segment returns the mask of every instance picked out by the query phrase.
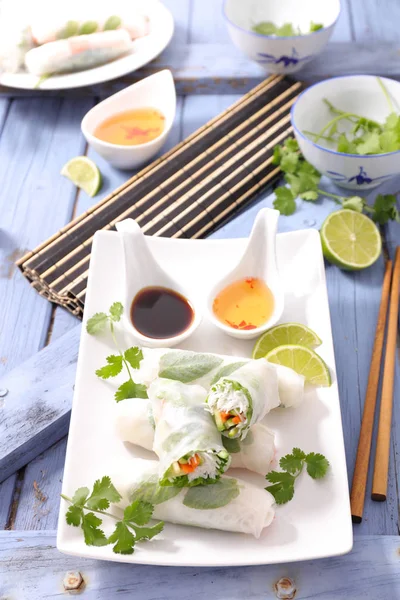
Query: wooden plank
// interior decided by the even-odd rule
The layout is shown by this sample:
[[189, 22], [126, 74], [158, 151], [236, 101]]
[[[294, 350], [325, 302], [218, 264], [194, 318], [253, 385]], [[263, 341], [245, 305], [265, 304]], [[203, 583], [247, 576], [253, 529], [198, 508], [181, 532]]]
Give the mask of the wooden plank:
[[[400, 18], [400, 4], [392, 0], [382, 0], [378, 3], [374, 0], [349, 0], [349, 5], [353, 26], [356, 41], [367, 41], [376, 49], [375, 41], [398, 42], [398, 29], [397, 25]], [[380, 73], [381, 69], [377, 69], [377, 73]]]
[[[211, 43], [209, 44], [182, 44], [169, 48], [158, 58], [142, 69], [118, 79], [102, 84], [69, 90], [62, 90], [65, 97], [106, 97], [145, 77], [165, 68], [171, 69], [174, 76], [178, 95], [197, 94], [220, 94], [245, 93], [266, 78], [267, 73], [260, 65], [247, 59], [241, 52], [230, 43]], [[378, 74], [394, 77], [400, 77], [399, 54], [399, 46], [394, 43], [383, 42], [378, 45], [371, 45], [369, 41], [354, 42], [331, 42], [322, 53], [295, 75], [300, 80], [311, 82], [327, 77], [361, 73]], [[0, 94], [5, 97], [31, 96], [59, 96], [59, 91], [23, 90], [1, 87]]]
[[[400, 598], [399, 540], [396, 536], [363, 536], [356, 539], [353, 551], [345, 556], [301, 563], [235, 568], [164, 568], [98, 561], [63, 555], [55, 547], [55, 532], [0, 532], [0, 592], [7, 598], [27, 598], [34, 600], [59, 597], [63, 590], [63, 581], [67, 572], [80, 572], [84, 582], [83, 592], [85, 600], [107, 600], [111, 598], [149, 600], [161, 597], [165, 600], [186, 600], [189, 596], [195, 600], [211, 597], [217, 600], [265, 600], [269, 598], [295, 598], [301, 600], [385, 600]], [[283, 590], [291, 583], [296, 592], [292, 595], [282, 595]]]

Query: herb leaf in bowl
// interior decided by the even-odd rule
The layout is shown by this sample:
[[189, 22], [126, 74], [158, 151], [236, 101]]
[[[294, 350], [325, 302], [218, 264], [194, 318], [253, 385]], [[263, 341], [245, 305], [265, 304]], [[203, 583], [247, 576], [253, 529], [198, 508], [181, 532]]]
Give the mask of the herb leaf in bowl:
[[278, 26], [274, 23], [270, 21], [263, 21], [256, 24], [252, 27], [252, 31], [259, 34], [268, 36], [289, 37], [304, 35], [323, 29], [323, 25], [319, 23], [315, 23], [311, 20], [309, 31], [302, 33], [299, 27], [295, 27], [292, 23], [285, 23], [281, 26]]

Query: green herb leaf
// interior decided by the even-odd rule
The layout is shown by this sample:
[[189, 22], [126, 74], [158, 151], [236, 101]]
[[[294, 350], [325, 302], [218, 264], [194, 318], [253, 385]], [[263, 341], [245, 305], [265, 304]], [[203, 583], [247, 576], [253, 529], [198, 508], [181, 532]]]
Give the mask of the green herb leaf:
[[138, 369], [140, 367], [140, 363], [143, 358], [143, 353], [141, 349], [137, 347], [132, 347], [125, 351], [124, 356], [124, 357], [134, 369]]
[[311, 191], [307, 191], [300, 194], [300, 198], [307, 201], [315, 201], [318, 199], [319, 195], [317, 191], [309, 190]]
[[83, 506], [90, 492], [89, 488], [85, 487], [80, 487], [82, 488], [78, 488], [72, 498], [72, 501], [74, 505], [79, 506]]
[[271, 483], [292, 484], [293, 484], [295, 479], [293, 475], [292, 474], [285, 471], [270, 471], [266, 476], [267, 481]]
[[153, 505], [147, 502], [141, 500], [137, 500], [124, 509], [124, 522], [129, 523], [134, 523], [138, 525], [145, 525], [151, 519], [153, 512]]
[[298, 473], [302, 469], [306, 456], [304, 452], [298, 448], [293, 448], [292, 453], [285, 456], [281, 458], [279, 464], [281, 468], [289, 473], [294, 474]]
[[323, 29], [323, 24], [317, 23], [313, 23], [315, 22], [311, 21], [310, 26], [310, 32], [314, 32]]
[[241, 450], [241, 446], [240, 441], [236, 438], [229, 438], [226, 436], [221, 436], [222, 440], [222, 442], [226, 450], [231, 454], [239, 453]]
[[228, 364], [222, 367], [216, 374], [211, 382], [210, 386], [211, 386], [218, 382], [219, 378], [226, 377], [230, 375], [241, 367], [245, 365], [247, 363], [243, 361], [240, 362], [237, 362]]
[[276, 32], [277, 37], [278, 36], [285, 37], [290, 37], [294, 36], [299, 35], [299, 30], [295, 30], [295, 29], [291, 23], [285, 23], [285, 24], [278, 28]]
[[110, 506], [110, 502], [115, 503], [119, 502], [121, 500], [121, 496], [112, 483], [109, 476], [105, 476], [100, 480], [96, 480], [94, 484], [92, 493], [85, 503], [91, 510], [105, 510]]
[[114, 30], [121, 26], [122, 22], [121, 18], [119, 16], [113, 15], [108, 18], [105, 23], [103, 29], [104, 31], [109, 30]]
[[362, 138], [362, 142], [357, 145], [357, 153], [361, 155], [376, 154], [381, 153], [380, 138], [379, 134], [375, 131], [371, 132], [368, 132], [364, 134]]
[[84, 539], [86, 544], [92, 546], [103, 546], [109, 543], [103, 531], [98, 526], [102, 524], [102, 520], [97, 517], [94, 513], [90, 512], [85, 514], [82, 511], [82, 524], [81, 524], [84, 535]]
[[399, 148], [399, 141], [398, 134], [394, 131], [385, 131], [379, 135], [379, 142], [381, 151], [384, 153], [397, 151]]
[[83, 511], [81, 507], [73, 505], [70, 505], [66, 513], [66, 520], [67, 524], [71, 525], [76, 527], [80, 525], [82, 520], [83, 515]]
[[164, 521], [159, 521], [158, 523], [152, 526], [146, 527], [135, 527], [135, 532], [136, 536], [135, 537], [136, 541], [145, 540], [149, 540], [156, 536], [162, 531], [164, 527]]
[[321, 454], [312, 452], [307, 455], [305, 460], [308, 474], [314, 479], [319, 479], [325, 476], [329, 467], [329, 461]]
[[116, 403], [126, 399], [135, 398], [139, 398], [146, 399], [148, 398], [146, 386], [142, 384], [138, 384], [132, 381], [133, 380], [129, 380], [124, 383], [120, 385], [114, 396]]
[[284, 504], [288, 502], [293, 499], [294, 493], [294, 481], [293, 484], [277, 484], [269, 486], [265, 488], [268, 492], [272, 494], [275, 500], [278, 505]]
[[236, 479], [226, 477], [210, 485], [193, 487], [188, 489], [188, 490], [183, 501], [184, 506], [201, 510], [209, 510], [219, 508], [225, 506], [240, 494], [240, 489]]
[[299, 154], [294, 152], [290, 152], [283, 154], [280, 164], [282, 171], [289, 173], [293, 173], [296, 171], [299, 161]]
[[352, 197], [344, 198], [342, 202], [342, 207], [345, 209], [354, 210], [354, 211], [362, 213], [363, 211], [365, 202], [364, 199], [358, 196], [350, 196]]
[[376, 197], [373, 207], [373, 220], [382, 225], [386, 223], [390, 220], [393, 220], [399, 222], [400, 218], [399, 212], [396, 205], [396, 196], [392, 194], [388, 194], [384, 195], [380, 194]]
[[282, 215], [288, 216], [294, 213], [296, 209], [296, 203], [292, 192], [289, 188], [285, 187], [279, 187], [274, 190], [276, 197], [273, 203], [274, 208], [280, 211]]
[[91, 335], [96, 335], [104, 331], [108, 321], [108, 317], [106, 313], [100, 312], [94, 315], [87, 321], [86, 328], [87, 332]]
[[80, 22], [72, 20], [68, 20], [64, 28], [59, 31], [57, 35], [57, 39], [66, 39], [70, 37], [74, 36], [78, 34], [79, 27], [79, 23]]
[[118, 302], [114, 302], [110, 308], [110, 316], [113, 321], [116, 322], [120, 321], [121, 317], [123, 313], [123, 307], [122, 303]]
[[120, 521], [121, 522], [117, 522], [114, 532], [109, 536], [108, 541], [110, 543], [116, 543], [113, 547], [113, 553], [128, 555], [134, 553], [135, 537], [124, 522]]
[[98, 28], [98, 23], [95, 21], [85, 21], [81, 26], [79, 30], [78, 35], [88, 35], [96, 32]]
[[258, 33], [262, 35], [276, 35], [277, 29], [276, 25], [274, 23], [270, 22], [260, 22], [252, 27], [252, 30], [256, 33]]
[[163, 378], [175, 380], [185, 383], [190, 383], [200, 378], [219, 366], [223, 362], [222, 358], [209, 354], [199, 354], [191, 351], [179, 352], [173, 350], [164, 354], [161, 358], [158, 376]]
[[111, 355], [106, 358], [108, 365], [105, 366], [95, 371], [95, 374], [99, 377], [103, 379], [107, 379], [111, 377], [115, 377], [122, 371], [123, 365], [122, 357], [118, 355]]
[[349, 154], [353, 154], [357, 153], [357, 147], [354, 143], [349, 141], [344, 133], [341, 133], [338, 139], [337, 151], [341, 153]]
[[179, 494], [181, 490], [180, 488], [172, 486], [160, 486], [159, 483], [158, 476], [156, 475], [150, 477], [136, 488], [132, 490], [129, 496], [130, 500], [132, 503], [139, 500], [155, 505], [165, 502]]

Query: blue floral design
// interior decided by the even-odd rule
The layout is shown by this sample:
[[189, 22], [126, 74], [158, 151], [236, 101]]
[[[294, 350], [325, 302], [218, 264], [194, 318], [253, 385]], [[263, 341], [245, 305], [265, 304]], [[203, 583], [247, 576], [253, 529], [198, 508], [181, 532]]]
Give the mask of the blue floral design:
[[292, 46], [292, 52], [291, 56], [283, 55], [279, 57], [274, 56], [269, 54], [259, 52], [258, 55], [263, 58], [259, 58], [257, 62], [269, 64], [273, 63], [274, 64], [278, 64], [282, 63], [285, 68], [293, 65], [293, 66], [303, 62], [311, 59], [312, 55], [307, 56], [300, 58], [295, 48]]
[[374, 178], [369, 177], [366, 172], [361, 165], [359, 168], [359, 173], [349, 178], [346, 176], [337, 172], [331, 171], [327, 171], [327, 175], [335, 181], [339, 182], [354, 183], [354, 182], [358, 185], [362, 185], [385, 180], [390, 178], [395, 175], [393, 174], [386, 175]]

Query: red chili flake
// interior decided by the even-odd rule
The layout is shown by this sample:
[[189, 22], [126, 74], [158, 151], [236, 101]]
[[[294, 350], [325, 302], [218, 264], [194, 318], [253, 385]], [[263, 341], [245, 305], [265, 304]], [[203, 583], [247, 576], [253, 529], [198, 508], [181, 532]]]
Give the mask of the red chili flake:
[[233, 323], [226, 319], [226, 321], [232, 328], [242, 330], [249, 330], [254, 329], [258, 326], [254, 326], [256, 325], [250, 323], [248, 324], [243, 320], [238, 324]]
[[251, 289], [254, 289], [254, 285], [253, 285], [255, 281], [255, 278], [251, 277], [250, 278], [246, 278], [245, 281], [247, 283], [248, 283]]
[[227, 319], [226, 318], [226, 323], [228, 323], [228, 325], [235, 329], [239, 329], [239, 326], [234, 323], [231, 322]]
[[126, 132], [126, 139], [132, 139], [136, 136], [145, 136], [152, 132], [158, 132], [158, 128], [141, 129], [140, 127], [130, 126], [121, 125], [121, 126]]

